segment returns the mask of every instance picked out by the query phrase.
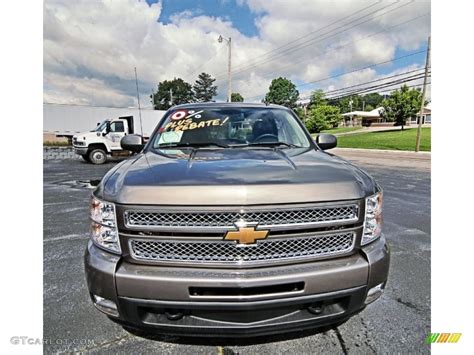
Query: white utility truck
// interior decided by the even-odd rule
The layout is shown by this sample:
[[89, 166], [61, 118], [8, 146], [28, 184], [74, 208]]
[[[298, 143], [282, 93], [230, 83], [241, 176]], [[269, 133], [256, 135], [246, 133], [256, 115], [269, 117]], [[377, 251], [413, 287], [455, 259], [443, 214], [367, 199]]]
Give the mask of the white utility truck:
[[123, 137], [128, 134], [139, 134], [146, 141], [158, 124], [162, 116], [157, 119], [156, 110], [153, 115], [148, 115], [143, 112], [141, 122], [139, 117], [135, 116], [129, 116], [119, 117], [111, 119], [107, 119], [97, 124], [96, 128], [88, 132], [83, 132], [73, 135], [72, 142], [75, 153], [81, 155], [85, 161], [95, 164], [102, 164], [106, 162], [108, 156], [127, 156], [131, 152], [122, 150], [120, 142]]

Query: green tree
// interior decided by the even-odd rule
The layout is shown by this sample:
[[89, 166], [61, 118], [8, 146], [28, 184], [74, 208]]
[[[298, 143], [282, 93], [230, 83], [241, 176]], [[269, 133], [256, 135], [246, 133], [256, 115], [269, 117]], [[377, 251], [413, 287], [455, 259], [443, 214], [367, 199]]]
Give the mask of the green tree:
[[[344, 97], [341, 98], [336, 100], [332, 100], [331, 103], [333, 105], [339, 107], [340, 111], [344, 113], [345, 113], [357, 110], [362, 110], [362, 101], [360, 96], [358, 95], [353, 95]], [[351, 102], [352, 100], [352, 104], [351, 106]]]
[[[384, 98], [383, 96], [377, 93], [371, 93], [364, 95], [362, 99], [365, 103], [365, 111], [369, 111], [380, 106]], [[370, 105], [371, 109], [368, 108]]]
[[338, 107], [329, 105], [321, 105], [319, 106], [315, 106], [310, 109], [308, 113], [308, 117], [305, 124], [310, 133], [317, 133], [322, 131], [328, 129], [336, 127], [342, 119], [342, 116]]
[[312, 107], [326, 105], [328, 104], [327, 98], [326, 100], [324, 92], [322, 89], [318, 89], [318, 90], [313, 91], [310, 96], [310, 100], [309, 107]]
[[213, 85], [216, 79], [211, 77], [211, 75], [204, 73], [199, 74], [198, 78], [193, 86], [194, 98], [195, 102], [207, 102], [212, 101], [212, 98], [217, 95], [217, 86]]
[[231, 96], [231, 102], [243, 102], [244, 100], [243, 96], [239, 93], [232, 93]]
[[416, 118], [416, 115], [420, 109], [421, 103], [421, 93], [420, 89], [410, 88], [404, 84], [401, 88], [396, 90], [391, 93], [390, 97], [382, 101], [382, 105], [384, 108], [383, 116], [389, 121], [394, 121], [396, 126], [402, 126], [402, 131], [408, 119], [412, 118]]
[[306, 120], [306, 114], [304, 108], [301, 107], [297, 107], [293, 109], [296, 114], [301, 121], [305, 122]]
[[306, 126], [311, 133], [319, 132], [323, 130], [332, 128], [337, 126], [340, 122], [342, 118], [339, 107], [328, 104], [328, 101], [325, 97], [325, 93], [321, 90], [316, 90], [312, 92], [310, 97], [309, 110], [306, 116], [305, 123]]
[[[171, 106], [181, 104], [188, 103], [193, 101], [193, 94], [191, 85], [180, 78], [175, 78], [172, 80], [167, 80], [163, 81], [158, 84], [157, 91], [150, 96], [155, 110], [168, 110]], [[171, 95], [172, 97], [172, 104], [171, 101]]]
[[282, 77], [278, 77], [280, 78], [273, 79], [269, 88], [269, 92], [265, 96], [264, 102], [271, 103], [282, 105], [291, 108], [297, 107], [295, 106], [299, 96], [299, 93], [294, 84], [288, 79]]
[[371, 111], [375, 109], [377, 107], [374, 107], [370, 104], [365, 104], [365, 111]]

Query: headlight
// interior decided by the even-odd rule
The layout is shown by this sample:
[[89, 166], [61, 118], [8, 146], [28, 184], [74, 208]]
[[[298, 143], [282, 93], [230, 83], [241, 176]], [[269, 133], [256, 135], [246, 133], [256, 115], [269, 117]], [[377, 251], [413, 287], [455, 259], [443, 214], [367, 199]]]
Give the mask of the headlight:
[[361, 244], [362, 246], [367, 244], [375, 240], [380, 237], [382, 228], [382, 208], [383, 196], [382, 192], [379, 192], [367, 198], [366, 199], [366, 206], [364, 228]]
[[90, 210], [90, 216], [92, 220], [91, 229], [91, 239], [96, 245], [102, 248], [115, 253], [120, 254], [121, 250], [118, 235], [115, 211], [115, 204], [103, 201], [102, 201], [92, 196]]

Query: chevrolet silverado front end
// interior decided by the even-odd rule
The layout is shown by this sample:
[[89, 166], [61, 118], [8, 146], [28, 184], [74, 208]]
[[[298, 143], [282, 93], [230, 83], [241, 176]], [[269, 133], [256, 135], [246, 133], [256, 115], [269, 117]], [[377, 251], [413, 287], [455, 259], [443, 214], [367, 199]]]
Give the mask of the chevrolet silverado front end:
[[380, 296], [386, 284], [389, 266], [389, 249], [382, 233], [382, 190], [369, 175], [342, 159], [323, 151], [335, 145], [335, 138], [322, 134], [314, 143], [299, 119], [289, 110], [280, 106], [243, 104], [190, 104], [171, 108], [143, 149], [138, 137], [127, 136], [122, 144], [141, 153], [115, 166], [102, 180], [91, 199], [91, 238], [85, 254], [86, 278], [92, 300], [98, 309], [125, 326], [170, 334], [203, 336], [250, 336], [300, 330], [343, 322]]

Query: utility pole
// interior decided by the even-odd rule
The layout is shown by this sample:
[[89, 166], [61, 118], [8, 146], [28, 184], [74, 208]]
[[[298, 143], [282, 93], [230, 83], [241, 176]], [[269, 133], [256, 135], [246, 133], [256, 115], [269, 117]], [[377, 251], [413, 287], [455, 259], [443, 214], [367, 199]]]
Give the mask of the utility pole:
[[220, 35], [217, 42], [222, 43], [225, 39], [227, 46], [228, 44], [228, 89], [227, 102], [231, 102], [231, 96], [232, 92], [231, 85], [232, 78], [231, 71], [231, 51], [232, 47], [231, 36], [227, 39], [224, 38]]
[[143, 137], [143, 130], [142, 123], [141, 110], [140, 99], [138, 85], [137, 72], [136, 67], [134, 68], [135, 74], [136, 83], [137, 97], [138, 104], [139, 116], [140, 122], [141, 134]]
[[170, 93], [170, 106], [173, 106], [173, 91], [171, 87], [169, 91]]
[[430, 65], [430, 54], [431, 40], [431, 36], [429, 36], [428, 39], [428, 44], [426, 60], [425, 65], [425, 70], [424, 77], [422, 94], [421, 103], [418, 126], [417, 130], [416, 145], [415, 152], [419, 152], [420, 148], [421, 135], [422, 121], [422, 117], [424, 110], [424, 105], [426, 93], [426, 89], [428, 73], [428, 69]]
[[[352, 107], [353, 109], [353, 101], [351, 96], [349, 103], [350, 107], [350, 112], [354, 111], [353, 110]], [[350, 118], [350, 123], [352, 127], [353, 125], [353, 115], [351, 115]]]
[[232, 79], [231, 74], [231, 48], [232, 50], [231, 41], [231, 37], [229, 37], [228, 42], [228, 102], [231, 102], [231, 92], [232, 94], [231, 87], [231, 83]]

